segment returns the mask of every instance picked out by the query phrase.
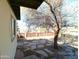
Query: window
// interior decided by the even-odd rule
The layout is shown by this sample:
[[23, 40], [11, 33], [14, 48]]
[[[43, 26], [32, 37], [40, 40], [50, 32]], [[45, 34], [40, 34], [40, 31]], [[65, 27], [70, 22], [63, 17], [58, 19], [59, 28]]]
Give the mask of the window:
[[12, 43], [15, 38], [16, 36], [16, 21], [13, 17], [12, 15], [11, 18], [11, 39]]

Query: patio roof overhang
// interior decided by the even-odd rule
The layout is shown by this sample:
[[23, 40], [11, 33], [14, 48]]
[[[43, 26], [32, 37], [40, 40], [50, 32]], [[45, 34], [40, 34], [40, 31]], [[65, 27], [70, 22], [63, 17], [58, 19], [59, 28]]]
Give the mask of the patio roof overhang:
[[20, 6], [31, 8], [36, 9], [41, 5], [44, 0], [8, 0], [15, 15], [18, 20], [20, 20]]

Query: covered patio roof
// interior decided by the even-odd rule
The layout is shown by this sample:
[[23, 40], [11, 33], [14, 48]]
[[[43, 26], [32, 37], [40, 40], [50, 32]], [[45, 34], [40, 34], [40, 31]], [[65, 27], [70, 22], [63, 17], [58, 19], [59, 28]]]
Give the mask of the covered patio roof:
[[44, 0], [8, 0], [11, 6], [12, 10], [13, 10], [15, 15], [18, 20], [20, 20], [20, 6], [31, 8], [36, 9], [41, 5]]

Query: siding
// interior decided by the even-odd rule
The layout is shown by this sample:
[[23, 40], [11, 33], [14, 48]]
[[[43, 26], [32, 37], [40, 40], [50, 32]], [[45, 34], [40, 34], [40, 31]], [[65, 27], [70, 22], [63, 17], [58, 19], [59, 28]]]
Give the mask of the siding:
[[11, 21], [11, 13], [12, 15], [15, 19], [16, 19], [14, 16], [14, 15], [7, 1], [8, 0], [0, 0], [0, 59], [14, 59], [16, 48], [16, 38], [12, 43], [11, 40], [11, 34], [10, 29], [11, 31], [10, 27], [11, 29], [10, 25], [11, 27], [10, 19]]

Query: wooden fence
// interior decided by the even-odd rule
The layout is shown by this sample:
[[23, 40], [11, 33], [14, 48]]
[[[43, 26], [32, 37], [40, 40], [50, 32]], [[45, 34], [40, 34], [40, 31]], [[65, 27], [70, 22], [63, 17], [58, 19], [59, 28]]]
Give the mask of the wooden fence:
[[31, 32], [27, 33], [21, 33], [17, 35], [18, 37], [18, 38], [31, 39], [44, 38], [53, 38], [54, 34], [54, 32]]

